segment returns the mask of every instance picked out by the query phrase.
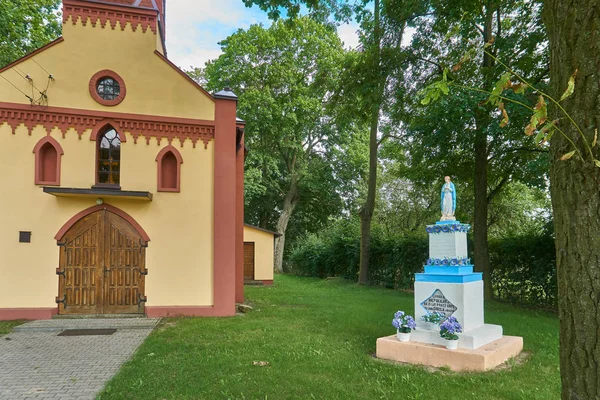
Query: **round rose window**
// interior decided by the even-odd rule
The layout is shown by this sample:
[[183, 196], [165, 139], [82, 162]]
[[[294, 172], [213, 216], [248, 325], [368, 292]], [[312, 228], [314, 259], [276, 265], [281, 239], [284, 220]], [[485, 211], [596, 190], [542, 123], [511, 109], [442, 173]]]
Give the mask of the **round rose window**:
[[109, 77], [105, 77], [100, 79], [97, 84], [96, 89], [98, 96], [105, 100], [113, 100], [119, 97], [120, 91], [120, 86], [118, 82], [114, 79]]
[[113, 71], [107, 70], [97, 72], [91, 79], [89, 85], [90, 94], [94, 100], [103, 105], [108, 106], [116, 106], [122, 102], [126, 93], [126, 88], [123, 79]]

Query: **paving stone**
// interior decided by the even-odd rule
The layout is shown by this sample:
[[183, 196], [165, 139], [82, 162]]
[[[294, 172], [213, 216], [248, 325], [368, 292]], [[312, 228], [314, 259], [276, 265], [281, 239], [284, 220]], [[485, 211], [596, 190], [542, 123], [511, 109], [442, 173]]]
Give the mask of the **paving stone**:
[[[4, 336], [13, 339], [9, 341], [0, 336], [0, 400], [41, 399], [93, 399], [106, 383], [132, 355], [142, 343], [156, 325], [159, 319], [130, 319], [124, 323], [117, 319], [105, 320], [96, 319], [92, 320], [63, 320], [35, 321], [24, 324], [29, 326]], [[103, 336], [57, 336], [59, 332], [65, 329], [93, 329], [96, 328], [117, 328], [115, 334]]]

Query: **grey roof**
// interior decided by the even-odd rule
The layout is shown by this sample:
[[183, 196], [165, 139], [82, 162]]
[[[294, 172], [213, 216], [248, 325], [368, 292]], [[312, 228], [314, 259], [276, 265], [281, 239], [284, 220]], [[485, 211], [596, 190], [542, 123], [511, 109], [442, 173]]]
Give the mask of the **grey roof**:
[[225, 88], [212, 96], [215, 98], [232, 100], [236, 100], [239, 98], [231, 90], [230, 88]]
[[258, 227], [248, 224], [243, 224], [247, 227], [251, 228], [267, 233], [274, 235], [275, 237], [279, 237], [283, 235], [282, 234], [262, 228]]
[[238, 117], [236, 117], [236, 122], [240, 124], [245, 124], [246, 122], [246, 121]]

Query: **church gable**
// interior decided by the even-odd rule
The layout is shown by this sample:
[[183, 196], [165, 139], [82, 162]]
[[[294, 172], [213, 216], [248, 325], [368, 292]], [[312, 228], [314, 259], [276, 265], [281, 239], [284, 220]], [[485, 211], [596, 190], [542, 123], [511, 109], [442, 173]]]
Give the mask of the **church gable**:
[[0, 71], [3, 78], [0, 82], [0, 103], [15, 103], [104, 112], [148, 115], [159, 117], [192, 119], [209, 121], [214, 119], [214, 99], [205, 91], [163, 56], [159, 40], [162, 8], [162, 0], [125, 0], [104, 2], [65, 0], [63, 15], [63, 40]]

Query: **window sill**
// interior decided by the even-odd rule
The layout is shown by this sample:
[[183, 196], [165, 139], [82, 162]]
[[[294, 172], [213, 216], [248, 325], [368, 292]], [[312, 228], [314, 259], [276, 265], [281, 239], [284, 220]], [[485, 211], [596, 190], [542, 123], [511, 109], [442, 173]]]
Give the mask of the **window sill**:
[[43, 192], [57, 197], [100, 198], [105, 199], [116, 198], [124, 200], [145, 201], [152, 201], [153, 197], [153, 194], [147, 191], [126, 191], [117, 189], [93, 187], [89, 189], [85, 188], [73, 188], [51, 187], [45, 186], [47, 187], [43, 187]]

